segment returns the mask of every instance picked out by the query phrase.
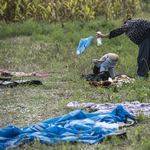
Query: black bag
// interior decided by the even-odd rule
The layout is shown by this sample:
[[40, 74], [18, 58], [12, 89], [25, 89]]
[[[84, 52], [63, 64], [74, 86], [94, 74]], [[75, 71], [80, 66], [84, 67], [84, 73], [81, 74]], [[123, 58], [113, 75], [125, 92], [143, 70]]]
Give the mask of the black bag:
[[108, 80], [109, 77], [111, 77], [108, 71], [104, 71], [97, 74], [94, 74], [82, 75], [82, 78], [87, 80], [88, 81], [95, 81], [104, 80], [102, 81]]
[[11, 88], [18, 85], [42, 85], [42, 82], [38, 80], [23, 80], [11, 81], [10, 82], [11, 78], [0, 78], [0, 85], [2, 86], [11, 87]]

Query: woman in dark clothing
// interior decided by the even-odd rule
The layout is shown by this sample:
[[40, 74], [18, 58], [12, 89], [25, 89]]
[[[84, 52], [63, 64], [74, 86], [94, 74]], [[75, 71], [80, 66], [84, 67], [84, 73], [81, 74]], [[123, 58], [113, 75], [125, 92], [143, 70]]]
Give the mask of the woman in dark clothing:
[[139, 18], [141, 19], [129, 19], [119, 28], [113, 30], [109, 33], [104, 35], [100, 33], [96, 33], [97, 38], [98, 37], [105, 38], [109, 37], [109, 39], [116, 37], [124, 33], [126, 34], [126, 35], [131, 41], [139, 46], [139, 52], [137, 60], [138, 65], [137, 76], [136, 78], [145, 78], [148, 76], [148, 72], [150, 69], [150, 21], [149, 21], [145, 19]]

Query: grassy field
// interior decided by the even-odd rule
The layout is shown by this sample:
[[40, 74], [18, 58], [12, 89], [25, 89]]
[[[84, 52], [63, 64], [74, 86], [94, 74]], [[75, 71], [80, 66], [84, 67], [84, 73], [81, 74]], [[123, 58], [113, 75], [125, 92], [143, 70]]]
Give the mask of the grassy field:
[[[27, 126], [55, 117], [69, 113], [71, 111], [66, 106], [69, 102], [74, 101], [81, 103], [85, 102], [102, 103], [117, 103], [126, 101], [130, 102], [134, 101], [138, 101], [142, 103], [150, 103], [150, 79], [144, 80], [136, 80], [135, 83], [123, 86], [117, 89], [113, 87], [109, 89], [91, 87], [87, 81], [81, 78], [81, 74], [87, 74], [92, 73], [92, 59], [96, 58], [98, 59], [103, 55], [110, 52], [118, 54], [120, 59], [115, 68], [115, 74], [125, 74], [130, 77], [134, 78], [136, 76], [137, 64], [138, 46], [134, 45], [124, 34], [111, 40], [107, 39], [102, 39], [103, 46], [97, 47], [95, 32], [100, 31], [104, 34], [122, 25], [121, 19], [113, 21], [105, 21], [102, 16], [88, 23], [77, 22], [71, 23], [66, 23], [63, 29], [59, 23], [50, 25], [44, 22], [38, 23], [29, 20], [20, 24], [0, 25], [0, 68], [12, 71], [34, 72], [34, 71], [50, 73], [50, 77], [39, 77], [37, 76], [20, 78], [23, 79], [40, 80], [44, 84], [41, 86], [19, 86], [11, 88], [0, 87], [0, 128], [5, 127], [8, 125], [14, 125], [20, 128]], [[79, 149], [86, 150], [111, 149], [118, 150], [116, 149], [129, 150], [133, 149], [140, 150], [146, 150], [150, 149], [150, 119], [142, 115], [139, 118], [139, 123], [135, 126], [122, 129], [127, 132], [127, 139], [122, 140], [115, 137], [109, 141], [104, 141], [103, 143], [91, 145], [78, 143], [75, 144], [57, 145], [49, 147], [37, 141], [29, 145], [24, 145], [15, 149], [28, 150], [66, 149], [73, 150]], [[93, 36], [94, 38], [89, 47], [80, 56], [76, 55], [76, 52], [80, 39], [90, 37], [88, 36]], [[133, 18], [141, 17], [150, 20], [150, 14], [146, 13], [141, 13]], [[21, 79], [17, 77], [13, 77], [12, 80]]]

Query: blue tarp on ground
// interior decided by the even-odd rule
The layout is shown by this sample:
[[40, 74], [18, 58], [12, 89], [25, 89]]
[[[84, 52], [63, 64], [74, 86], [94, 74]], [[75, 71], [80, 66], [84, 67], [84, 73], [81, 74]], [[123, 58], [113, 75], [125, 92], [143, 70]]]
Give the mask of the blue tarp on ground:
[[15, 126], [10, 125], [5, 128], [0, 128], [0, 150], [12, 148], [24, 142], [31, 141], [38, 138], [40, 141], [46, 144], [51, 145], [55, 143], [79, 141], [80, 142], [92, 144], [96, 143], [103, 140], [107, 134], [112, 133], [117, 131], [118, 127], [111, 123], [121, 122], [125, 122], [126, 116], [130, 117], [128, 118], [134, 118], [127, 111], [123, 109], [123, 107], [119, 105], [110, 113], [86, 113], [82, 110], [77, 110], [73, 111], [68, 114], [54, 118], [20, 129]]

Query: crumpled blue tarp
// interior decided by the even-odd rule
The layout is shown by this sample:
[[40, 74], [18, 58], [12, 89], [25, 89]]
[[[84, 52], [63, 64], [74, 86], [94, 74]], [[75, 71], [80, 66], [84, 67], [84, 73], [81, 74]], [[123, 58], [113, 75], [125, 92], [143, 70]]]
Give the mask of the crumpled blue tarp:
[[93, 40], [93, 36], [90, 36], [90, 37], [83, 39], [81, 38], [77, 49], [76, 54], [79, 55], [86, 49], [90, 46], [91, 41]]
[[38, 139], [42, 142], [46, 144], [51, 145], [55, 143], [79, 141], [80, 142], [92, 144], [96, 143], [103, 140], [107, 134], [112, 133], [117, 131], [118, 128], [119, 127], [111, 123], [121, 122], [125, 122], [126, 116], [130, 117], [128, 118], [134, 118], [127, 111], [123, 109], [123, 107], [119, 105], [110, 113], [86, 113], [82, 110], [77, 110], [73, 111], [68, 114], [54, 118], [20, 129], [15, 126], [11, 125], [10, 125], [5, 128], [0, 128], [0, 150], [12, 148], [24, 142], [33, 141], [34, 139]]

